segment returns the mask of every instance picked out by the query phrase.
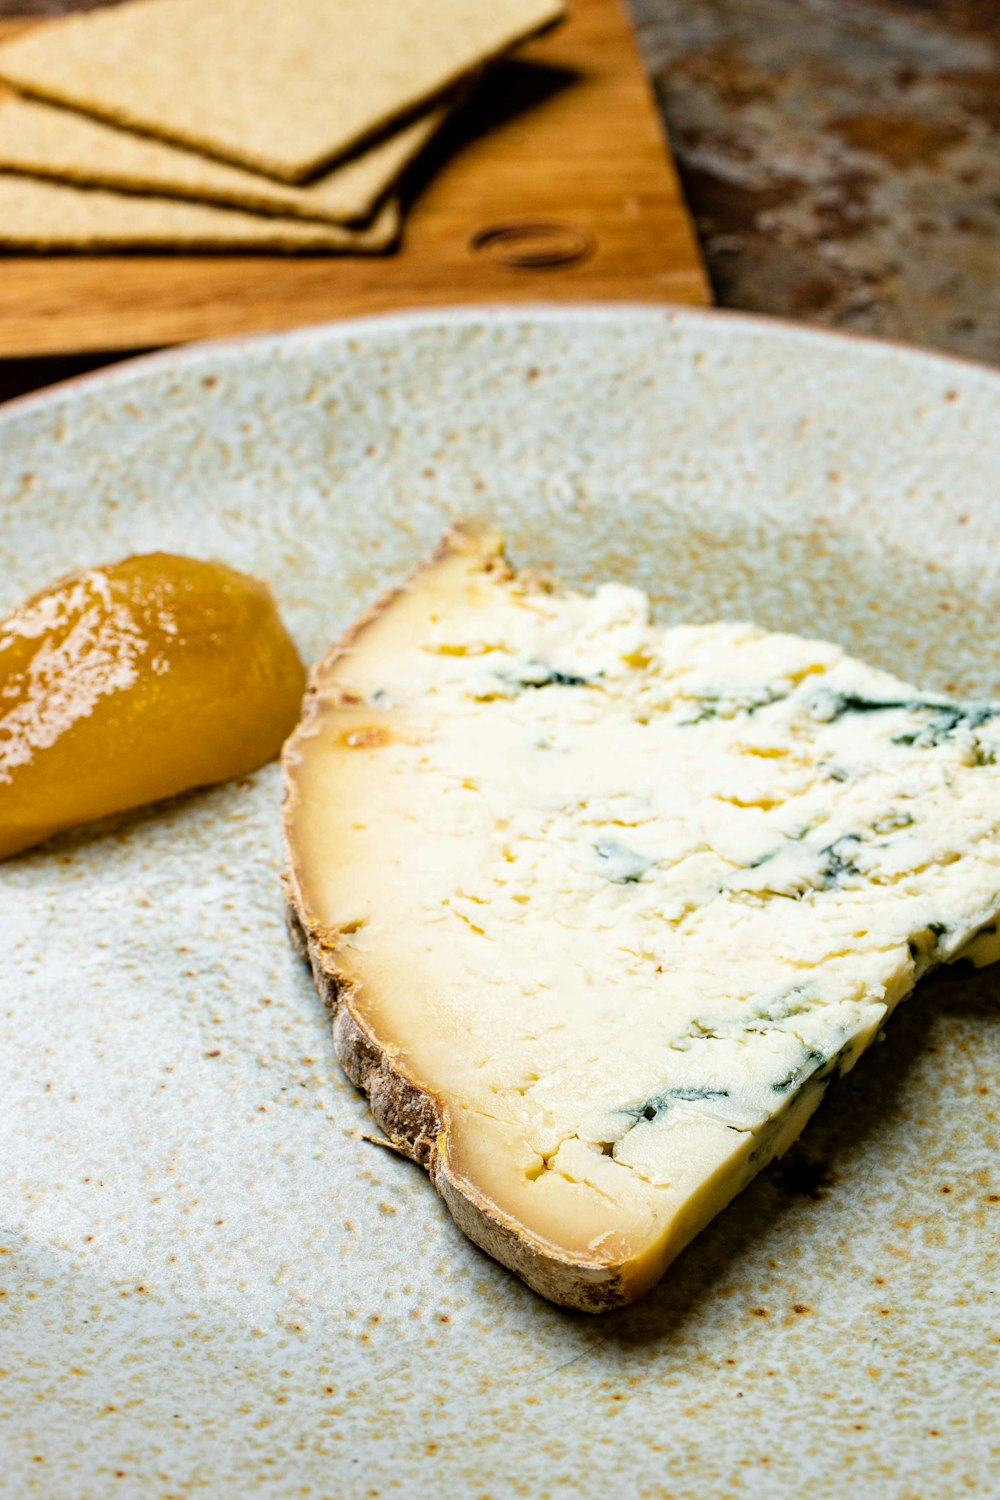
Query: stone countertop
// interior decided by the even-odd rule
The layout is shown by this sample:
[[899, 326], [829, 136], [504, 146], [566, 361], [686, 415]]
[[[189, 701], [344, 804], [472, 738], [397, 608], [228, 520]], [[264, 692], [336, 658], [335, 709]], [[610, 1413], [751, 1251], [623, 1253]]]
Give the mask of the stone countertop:
[[914, 342], [988, 361], [1000, 361], [1000, 8], [995, 0], [631, 0], [641, 38], [720, 306], [751, 309]]
[[[640, 38], [704, 251], [718, 304], [906, 340], [978, 359], [1000, 362], [1000, 7], [995, 0], [630, 0]], [[72, 361], [24, 361], [0, 371], [0, 397], [106, 361], [106, 357]], [[0, 15], [64, 13], [108, 0], [0, 0]]]

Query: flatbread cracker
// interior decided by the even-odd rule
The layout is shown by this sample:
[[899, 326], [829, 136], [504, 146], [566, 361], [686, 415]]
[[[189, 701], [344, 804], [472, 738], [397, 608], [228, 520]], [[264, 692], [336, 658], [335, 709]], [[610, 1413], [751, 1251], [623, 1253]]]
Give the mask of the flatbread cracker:
[[68, 182], [224, 204], [256, 212], [343, 224], [366, 220], [446, 118], [450, 109], [437, 108], [306, 186], [293, 187], [186, 150], [100, 122], [84, 114], [9, 93], [0, 97], [0, 168]]
[[366, 228], [314, 224], [197, 203], [73, 186], [18, 174], [0, 173], [0, 247], [7, 249], [55, 251], [99, 251], [123, 249], [316, 251], [354, 253], [376, 253], [390, 248], [398, 237], [400, 222], [398, 202], [390, 199]]
[[300, 182], [434, 98], [478, 66], [562, 18], [564, 0], [210, 0], [133, 0], [127, 4], [85, 13], [20, 34], [0, 50], [0, 77], [24, 90], [289, 182]]

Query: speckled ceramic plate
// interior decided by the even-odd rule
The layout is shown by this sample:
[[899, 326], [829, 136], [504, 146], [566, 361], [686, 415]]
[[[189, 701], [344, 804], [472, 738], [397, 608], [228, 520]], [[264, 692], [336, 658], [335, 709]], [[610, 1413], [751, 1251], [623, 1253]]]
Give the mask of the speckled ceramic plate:
[[[952, 974], [926, 984], [892, 1022], [888, 1039], [836, 1087], [792, 1154], [769, 1170], [688, 1249], [645, 1303], [597, 1321], [550, 1307], [461, 1238], [421, 1171], [364, 1140], [366, 1106], [337, 1072], [325, 1017], [284, 937], [278, 886], [278, 773], [274, 769], [61, 839], [0, 869], [0, 1115], [3, 1143], [0, 1362], [7, 1429], [0, 1486], [13, 1496], [560, 1496], [996, 1496], [997, 1323], [989, 1318], [1000, 1211], [994, 1116], [1000, 1047], [995, 974]], [[10, 407], [0, 418], [0, 609], [71, 567], [156, 547], [218, 556], [270, 579], [306, 655], [316, 656], [377, 589], [409, 569], [455, 514], [490, 513], [506, 527], [515, 558], [549, 562], [575, 583], [611, 574], [649, 588], [664, 619], [738, 617], [834, 638], [878, 664], [938, 688], [1000, 695], [1000, 378], [986, 370], [888, 347], [717, 314], [594, 309], [399, 317], [157, 357]]]

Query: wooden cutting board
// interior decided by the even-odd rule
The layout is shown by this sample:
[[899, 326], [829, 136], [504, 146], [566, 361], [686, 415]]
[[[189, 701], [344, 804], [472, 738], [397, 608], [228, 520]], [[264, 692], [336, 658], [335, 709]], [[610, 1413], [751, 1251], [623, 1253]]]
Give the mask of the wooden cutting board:
[[[411, 205], [400, 250], [389, 257], [128, 254], [0, 256], [0, 358], [142, 348], [202, 338], [278, 329], [339, 317], [406, 307], [463, 303], [556, 300], [636, 300], [704, 304], [711, 297], [698, 248], [627, 16], [617, 0], [571, 0], [572, 15], [562, 27], [531, 44], [488, 76], [410, 185]], [[0, 20], [0, 39], [37, 22]]]

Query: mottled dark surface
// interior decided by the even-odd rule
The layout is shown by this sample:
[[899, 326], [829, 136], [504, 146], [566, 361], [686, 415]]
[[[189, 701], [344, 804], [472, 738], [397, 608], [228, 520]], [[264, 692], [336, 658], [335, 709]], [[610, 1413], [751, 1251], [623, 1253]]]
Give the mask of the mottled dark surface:
[[993, 0], [632, 0], [648, 65], [652, 73], [720, 303], [905, 339], [988, 360], [1000, 360], [1000, 6]]
[[[973, 357], [1000, 362], [1000, 5], [996, 0], [630, 0], [719, 303], [907, 340]], [[0, 0], [0, 14], [58, 14], [109, 0]], [[0, 396], [55, 378], [47, 367], [0, 370]]]

